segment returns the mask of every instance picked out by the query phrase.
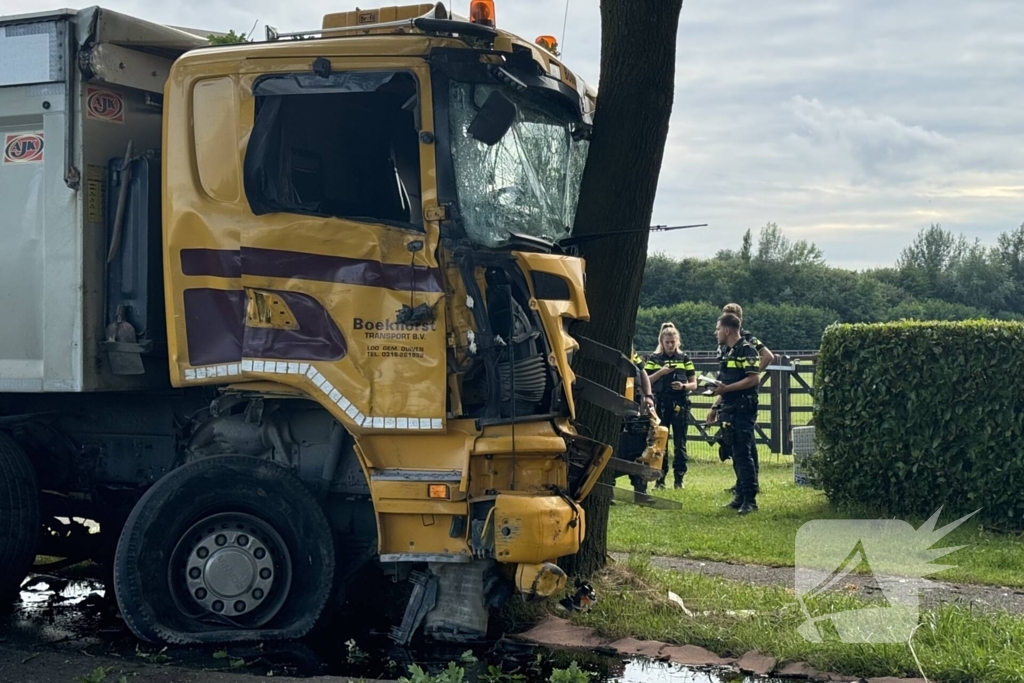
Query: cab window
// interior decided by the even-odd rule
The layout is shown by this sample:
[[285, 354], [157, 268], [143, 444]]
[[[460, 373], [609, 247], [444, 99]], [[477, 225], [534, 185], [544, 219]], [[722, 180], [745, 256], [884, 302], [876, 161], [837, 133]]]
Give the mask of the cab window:
[[415, 77], [404, 72], [346, 72], [321, 76], [310, 73], [268, 76], [257, 81], [253, 91], [256, 101], [255, 121], [246, 152], [244, 167], [244, 187], [251, 210], [258, 215], [281, 212], [333, 217], [417, 227], [422, 226], [417, 111], [419, 104]]

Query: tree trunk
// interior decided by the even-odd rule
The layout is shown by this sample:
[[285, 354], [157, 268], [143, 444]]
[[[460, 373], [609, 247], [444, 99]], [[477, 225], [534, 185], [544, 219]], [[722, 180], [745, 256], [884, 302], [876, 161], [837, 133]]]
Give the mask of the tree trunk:
[[[580, 330], [584, 335], [626, 353], [630, 351], [648, 246], [649, 230], [673, 102], [677, 27], [683, 0], [601, 0], [602, 48], [599, 91], [592, 143], [582, 182], [574, 233], [581, 236], [626, 230], [630, 233], [603, 236], [580, 245], [587, 264], [587, 297], [592, 321]], [[610, 492], [598, 486], [584, 503], [587, 517], [587, 534], [579, 554], [564, 559], [563, 566], [570, 574], [587, 577], [605, 565]], [[594, 440], [617, 445], [621, 419], [586, 402], [578, 404], [578, 419]], [[624, 379], [606, 366], [582, 361], [578, 369], [580, 374], [621, 393], [624, 388]], [[601, 479], [609, 484], [611, 472]]]

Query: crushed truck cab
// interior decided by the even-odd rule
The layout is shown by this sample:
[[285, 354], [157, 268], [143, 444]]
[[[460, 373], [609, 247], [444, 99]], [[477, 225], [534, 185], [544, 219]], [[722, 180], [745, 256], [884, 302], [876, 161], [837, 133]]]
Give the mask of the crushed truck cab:
[[[0, 331], [0, 458], [33, 467], [32, 500], [47, 532], [29, 550], [65, 557], [97, 552], [60, 532], [58, 519], [84, 517], [99, 520], [120, 606], [130, 628], [143, 639], [167, 642], [220, 642], [301, 637], [367, 562], [415, 585], [405, 618], [391, 636], [404, 644], [420, 629], [437, 639], [463, 641], [484, 636], [488, 609], [515, 589], [529, 597], [551, 597], [566, 585], [556, 559], [576, 553], [587, 531], [582, 502], [610, 459], [611, 448], [582, 436], [575, 420], [579, 402], [596, 394], [609, 407], [626, 405], [572, 372], [573, 356], [608, 352], [574, 333], [574, 323], [588, 320], [584, 263], [568, 246], [589, 140], [596, 95], [552, 53], [483, 21], [472, 22], [433, 4], [330, 14], [315, 32], [269, 35], [266, 42], [210, 47], [200, 32], [162, 27], [101, 9], [3, 18], [5, 48], [25, 47], [46, 86], [0, 72], [0, 127], [7, 133], [2, 185], [29, 197], [12, 226], [11, 270], [3, 269], [4, 289], [33, 282], [21, 297], [0, 298], [0, 313], [26, 316], [24, 328]], [[18, 568], [0, 575], [0, 596], [18, 580], [27, 566], [22, 556]], [[34, 304], [65, 312], [60, 319], [38, 318]]]

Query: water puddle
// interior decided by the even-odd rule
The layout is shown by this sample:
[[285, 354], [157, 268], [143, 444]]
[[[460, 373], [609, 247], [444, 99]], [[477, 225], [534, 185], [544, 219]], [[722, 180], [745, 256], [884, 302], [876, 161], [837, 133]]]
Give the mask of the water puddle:
[[106, 655], [161, 665], [167, 663], [195, 669], [244, 672], [249, 674], [304, 677], [331, 675], [367, 680], [394, 680], [404, 676], [413, 679], [411, 668], [416, 667], [437, 675], [453, 665], [463, 670], [465, 683], [548, 683], [555, 669], [568, 669], [573, 663], [590, 674], [588, 683], [737, 683], [780, 679], [748, 678], [729, 670], [703, 670], [645, 658], [563, 650], [553, 650], [504, 636], [479, 647], [434, 645], [415, 648], [397, 648], [386, 636], [386, 623], [375, 624], [356, 614], [338, 620], [337, 624], [300, 642], [235, 645], [224, 647], [159, 647], [139, 642], [124, 625], [112, 600], [107, 599], [102, 583], [92, 578], [64, 578], [59, 575], [31, 576], [22, 587], [21, 602], [10, 615], [0, 616], [0, 632], [8, 642], [71, 648], [94, 655]]
[[105, 594], [102, 584], [98, 581], [86, 580], [69, 580], [51, 576], [33, 576], [22, 587], [21, 598], [23, 611], [28, 614], [45, 612], [57, 606], [68, 608], [78, 606], [87, 607], [99, 605]]

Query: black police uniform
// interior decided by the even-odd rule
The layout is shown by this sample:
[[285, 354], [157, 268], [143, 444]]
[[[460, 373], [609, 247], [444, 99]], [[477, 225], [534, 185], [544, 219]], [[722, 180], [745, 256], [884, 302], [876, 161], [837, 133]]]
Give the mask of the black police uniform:
[[[761, 353], [767, 346], [750, 332], [742, 328], [740, 333], [743, 340], [752, 345], [757, 353], [759, 358]], [[751, 440], [751, 451], [753, 459], [755, 472], [755, 488], [759, 492], [759, 460], [756, 440]], [[724, 351], [724, 347], [720, 346], [718, 350], [719, 361], [721, 361]], [[736, 488], [735, 486], [730, 490], [735, 492]]]
[[[652, 383], [652, 392], [655, 396], [656, 408], [663, 424], [671, 428], [674, 455], [672, 465], [675, 477], [675, 486], [679, 488], [687, 471], [687, 437], [690, 409], [690, 400], [687, 390], [673, 390], [671, 384], [676, 381], [687, 383], [696, 376], [695, 365], [686, 353], [671, 353], [652, 354], [648, 359], [645, 368], [650, 375], [667, 365], [673, 368], [673, 372], [667, 374]], [[664, 475], [658, 484], [662, 488], [668, 472], [668, 457], [663, 460], [662, 470]]]
[[[753, 442], [758, 402], [757, 385], [745, 390], [723, 394], [718, 411], [718, 420], [726, 425], [726, 443], [730, 453], [737, 479], [736, 498], [731, 505], [736, 508], [748, 505], [756, 509], [756, 478], [753, 457]], [[741, 338], [734, 347], [722, 349], [718, 379], [726, 384], [734, 384], [752, 374], [759, 375], [759, 355], [751, 343]]]
[[[644, 420], [632, 420], [628, 418], [624, 420], [619, 439], [619, 446], [616, 452], [616, 457], [629, 461], [634, 461], [643, 454], [647, 446], [648, 421]], [[642, 406], [644, 399], [642, 392], [642, 375], [644, 371], [645, 361], [640, 355], [634, 353], [631, 359], [634, 365], [634, 400]], [[636, 475], [628, 475], [634, 491], [634, 498], [636, 503], [645, 503], [649, 500], [646, 493], [648, 486], [648, 480]]]

